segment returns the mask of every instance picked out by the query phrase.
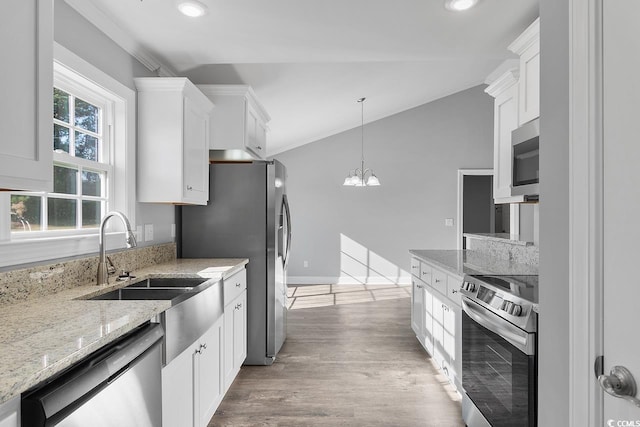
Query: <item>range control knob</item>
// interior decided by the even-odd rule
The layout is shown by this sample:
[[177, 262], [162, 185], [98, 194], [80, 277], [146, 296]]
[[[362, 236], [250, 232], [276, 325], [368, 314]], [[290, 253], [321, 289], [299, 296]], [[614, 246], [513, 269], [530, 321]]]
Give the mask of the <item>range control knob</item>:
[[476, 288], [476, 286], [474, 283], [470, 282], [464, 282], [462, 287], [463, 289], [464, 290], [468, 292], [475, 292]]
[[514, 303], [512, 301], [504, 300], [500, 310], [502, 310], [516, 317], [521, 315], [522, 313], [522, 306]]

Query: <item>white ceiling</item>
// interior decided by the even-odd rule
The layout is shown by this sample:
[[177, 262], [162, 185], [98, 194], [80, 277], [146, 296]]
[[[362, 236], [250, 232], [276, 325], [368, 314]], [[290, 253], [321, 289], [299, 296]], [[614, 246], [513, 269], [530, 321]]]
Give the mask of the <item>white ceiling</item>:
[[175, 0], [66, 0], [72, 5], [90, 2], [120, 30], [135, 39], [135, 50], [144, 49], [177, 74], [188, 76], [196, 83], [250, 84], [273, 120], [269, 123], [268, 147], [270, 155], [358, 126], [360, 122], [360, 107], [355, 100], [366, 96], [365, 122], [376, 120], [482, 83], [490, 72], [504, 60], [513, 57], [506, 48], [538, 15], [538, 0], [480, 0], [476, 8], [456, 14], [445, 9], [441, 0], [199, 0], [209, 6], [208, 14], [200, 18], [187, 18], [177, 11]]

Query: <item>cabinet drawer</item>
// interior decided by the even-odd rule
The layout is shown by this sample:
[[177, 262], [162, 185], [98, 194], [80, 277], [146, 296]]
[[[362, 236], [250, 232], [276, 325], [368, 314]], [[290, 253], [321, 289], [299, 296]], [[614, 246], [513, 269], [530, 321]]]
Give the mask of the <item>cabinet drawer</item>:
[[242, 270], [225, 279], [224, 280], [224, 304], [225, 306], [231, 302], [246, 289], [246, 269], [243, 268]]
[[411, 275], [412, 275], [419, 278], [420, 276], [420, 261], [416, 258], [411, 258]]
[[459, 291], [463, 280], [455, 276], [448, 276], [447, 281], [447, 297], [458, 306], [461, 306], [461, 297]]
[[420, 271], [420, 279], [424, 282], [429, 285], [432, 285], [432, 275], [433, 271], [431, 267], [427, 264], [421, 262]]
[[431, 285], [434, 288], [438, 291], [443, 295], [447, 295], [447, 274], [439, 270], [433, 269], [433, 279]]

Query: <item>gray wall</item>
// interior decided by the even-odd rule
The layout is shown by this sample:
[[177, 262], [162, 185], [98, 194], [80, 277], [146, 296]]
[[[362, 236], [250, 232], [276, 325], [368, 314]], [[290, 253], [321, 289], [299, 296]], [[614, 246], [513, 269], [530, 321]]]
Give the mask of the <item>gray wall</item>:
[[[63, 0], [55, 0], [54, 9], [54, 40], [128, 87], [135, 89], [133, 81], [134, 77], [141, 77], [154, 76], [156, 75], [145, 67], [79, 14]], [[136, 203], [136, 221], [138, 226], [149, 224], [154, 224], [154, 240], [150, 242], [139, 241], [141, 246], [174, 241], [171, 235], [171, 226], [174, 222], [174, 207], [167, 205], [157, 205]]]
[[[373, 168], [382, 185], [378, 187], [357, 188], [341, 186], [348, 171], [360, 165], [360, 127], [280, 154], [276, 156], [288, 169], [287, 189], [292, 210], [292, 253], [289, 266], [289, 275], [293, 283], [304, 277], [317, 281], [331, 281], [338, 277], [382, 276], [396, 282], [399, 276], [409, 277], [409, 249], [420, 248], [456, 249], [456, 227], [445, 227], [445, 218], [456, 218], [457, 188], [457, 169], [462, 168], [491, 168], [493, 156], [493, 99], [483, 92], [484, 86], [478, 86], [378, 121], [365, 125], [365, 166]], [[354, 99], [354, 115], [359, 114], [358, 107]], [[308, 261], [308, 269], [303, 266], [304, 260]]]
[[569, 266], [569, 81], [569, 0], [540, 0], [541, 30], [541, 85], [540, 174], [541, 178], [540, 227], [540, 304], [541, 310], [539, 324], [539, 426], [569, 426]]

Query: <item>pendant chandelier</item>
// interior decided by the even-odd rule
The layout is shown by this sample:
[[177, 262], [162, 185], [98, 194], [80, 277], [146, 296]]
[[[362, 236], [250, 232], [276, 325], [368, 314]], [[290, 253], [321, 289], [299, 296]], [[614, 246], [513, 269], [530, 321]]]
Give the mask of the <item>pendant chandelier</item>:
[[345, 186], [354, 186], [358, 187], [371, 186], [379, 186], [380, 182], [371, 169], [365, 169], [364, 158], [364, 116], [363, 111], [365, 98], [361, 98], [356, 101], [361, 104], [361, 161], [360, 168], [350, 171], [343, 184]]

